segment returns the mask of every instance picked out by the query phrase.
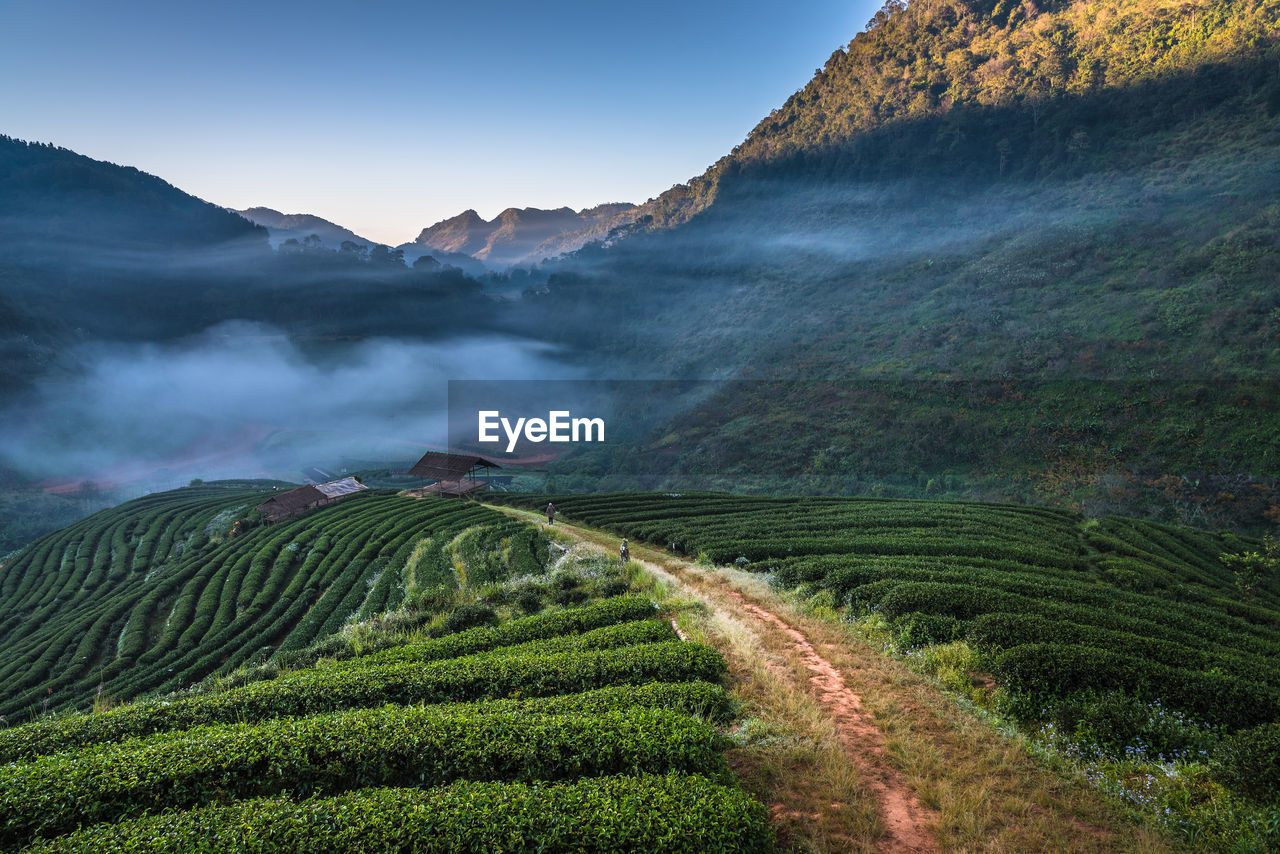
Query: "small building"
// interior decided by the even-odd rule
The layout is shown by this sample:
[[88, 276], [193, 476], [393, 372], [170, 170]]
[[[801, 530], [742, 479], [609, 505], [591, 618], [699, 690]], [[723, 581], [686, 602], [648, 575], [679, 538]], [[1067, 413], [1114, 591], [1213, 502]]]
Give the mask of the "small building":
[[254, 509], [269, 522], [277, 522], [293, 518], [317, 507], [328, 505], [357, 492], [368, 490], [355, 476], [320, 484], [306, 485], [274, 496]]
[[364, 491], [368, 489], [357, 477], [352, 476], [315, 485], [314, 488], [333, 501], [337, 500], [360, 491]]
[[[435, 482], [423, 488], [423, 492], [450, 497], [462, 497], [473, 493], [489, 485], [488, 470], [502, 466], [478, 456], [462, 455], [440, 452], [428, 452], [409, 470], [409, 474]], [[483, 470], [486, 478], [480, 481], [478, 474]]]

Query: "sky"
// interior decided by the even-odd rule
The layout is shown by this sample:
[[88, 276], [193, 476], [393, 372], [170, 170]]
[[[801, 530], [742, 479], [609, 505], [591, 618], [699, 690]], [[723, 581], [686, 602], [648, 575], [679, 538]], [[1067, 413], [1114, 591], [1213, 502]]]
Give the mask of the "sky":
[[328, 218], [370, 239], [394, 245], [414, 239], [422, 228], [471, 207], [488, 219], [508, 207], [584, 207], [610, 201], [642, 202], [701, 172], [743, 139], [755, 124], [809, 80], [835, 49], [847, 44], [881, 4], [864, 0], [805, 0], [784, 6], [757, 0], [651, 0], [645, 3], [506, 0], [482, 3], [225, 0], [215, 3], [78, 0], [5, 0], [0, 49], [0, 133], [68, 148], [97, 159], [135, 166], [211, 202], [238, 209], [259, 205]]

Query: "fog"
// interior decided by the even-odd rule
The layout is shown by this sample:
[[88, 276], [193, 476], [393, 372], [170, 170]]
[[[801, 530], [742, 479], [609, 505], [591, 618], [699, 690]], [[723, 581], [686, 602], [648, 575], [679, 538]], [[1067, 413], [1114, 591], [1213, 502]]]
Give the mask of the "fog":
[[329, 350], [322, 357], [304, 353], [276, 327], [233, 321], [220, 324], [191, 339], [176, 344], [90, 344], [73, 354], [84, 370], [65, 380], [43, 382], [30, 402], [8, 413], [0, 433], [0, 462], [34, 478], [69, 483], [92, 481], [98, 486], [167, 487], [195, 478], [271, 476], [300, 481], [305, 466], [335, 470], [351, 460], [412, 462], [428, 447], [442, 447], [446, 440], [444, 410], [449, 379], [574, 378], [575, 374], [548, 345], [502, 336], [433, 341], [374, 339]]

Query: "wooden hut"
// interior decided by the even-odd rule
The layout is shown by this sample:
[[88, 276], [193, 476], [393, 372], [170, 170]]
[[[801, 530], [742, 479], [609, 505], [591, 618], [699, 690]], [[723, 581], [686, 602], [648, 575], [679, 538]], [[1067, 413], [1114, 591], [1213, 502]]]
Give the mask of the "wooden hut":
[[276, 522], [293, 518], [314, 508], [333, 503], [357, 492], [368, 490], [355, 476], [320, 484], [307, 485], [276, 495], [256, 507], [257, 512], [261, 513], [267, 522]]
[[[488, 469], [501, 468], [498, 464], [478, 456], [462, 455], [440, 452], [428, 452], [409, 470], [409, 474], [436, 482], [424, 487], [423, 492], [450, 497], [462, 497], [473, 493], [489, 485]], [[477, 475], [483, 470], [486, 478], [482, 481]]]

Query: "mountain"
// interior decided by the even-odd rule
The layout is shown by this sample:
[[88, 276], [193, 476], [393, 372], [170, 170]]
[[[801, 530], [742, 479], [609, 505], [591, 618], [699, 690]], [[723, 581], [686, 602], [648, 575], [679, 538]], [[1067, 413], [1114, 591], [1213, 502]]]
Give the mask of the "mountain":
[[59, 251], [60, 262], [83, 266], [102, 260], [98, 253], [130, 249], [154, 251], [202, 249], [235, 241], [265, 245], [266, 232], [217, 206], [191, 196], [159, 178], [130, 167], [95, 160], [63, 148], [0, 136], [0, 232], [0, 253], [6, 260], [43, 261], [50, 249]]
[[575, 235], [634, 209], [634, 204], [612, 203], [578, 211], [566, 207], [553, 210], [508, 208], [491, 221], [485, 221], [475, 210], [469, 210], [424, 229], [413, 243], [400, 247], [407, 250], [411, 247], [420, 250], [424, 248], [467, 254], [493, 267], [501, 267], [542, 258], [580, 247], [586, 240], [563, 239], [568, 235]]
[[485, 240], [491, 229], [488, 223], [474, 210], [470, 209], [462, 213], [423, 229], [414, 242], [417, 246], [471, 254], [483, 248]]
[[295, 239], [301, 242], [311, 235], [317, 235], [325, 247], [337, 249], [346, 241], [369, 246], [377, 245], [376, 241], [368, 240], [341, 226], [314, 215], [306, 214], [284, 214], [268, 207], [255, 207], [235, 212], [246, 219], [268, 229], [273, 247], [289, 239]]
[[535, 248], [532, 254], [536, 257], [550, 258], [575, 251], [590, 243], [607, 241], [614, 232], [633, 223], [640, 214], [640, 207], [629, 204], [603, 204], [580, 212], [579, 216], [586, 223], [578, 229], [561, 233], [545, 240]]
[[265, 262], [270, 256], [266, 230], [137, 169], [95, 160], [53, 145], [0, 138], [0, 389], [12, 391], [25, 386], [54, 363], [60, 350], [95, 333], [117, 338], [165, 333], [199, 315], [199, 297], [213, 267], [222, 281], [246, 264]]
[[[320, 238], [319, 247], [331, 250], [343, 251], [343, 243], [357, 244], [357, 251], [380, 245], [375, 241], [361, 237], [348, 229], [317, 216], [306, 214], [284, 214], [267, 207], [255, 207], [236, 212], [249, 220], [268, 229], [272, 245], [278, 247], [291, 239], [303, 244], [312, 235]], [[411, 242], [399, 247], [404, 253], [404, 263], [411, 265], [421, 257], [430, 255], [442, 266], [455, 267], [472, 276], [483, 276], [488, 268], [468, 254], [446, 250], [423, 251], [425, 247]]]
[[[302, 365], [372, 354], [378, 366], [398, 351], [427, 347], [465, 327], [481, 336], [496, 326], [491, 299], [476, 280], [449, 263], [410, 265], [387, 247], [347, 249], [297, 243], [273, 251], [265, 228], [133, 168], [98, 161], [64, 149], [0, 137], [0, 426], [0, 555], [113, 500], [104, 490], [180, 483], [171, 464], [223, 465], [211, 448], [239, 448], [241, 466], [260, 471], [251, 457], [272, 428], [240, 430], [215, 413], [231, 404], [235, 424], [294, 421], [290, 410], [317, 405], [312, 388], [268, 417], [265, 410], [283, 402], [285, 394], [272, 395], [266, 407], [232, 405], [251, 374], [261, 381], [291, 376]], [[228, 395], [210, 391], [214, 381], [229, 381], [236, 391]], [[170, 408], [184, 399], [192, 403], [180, 416]], [[479, 262], [462, 255], [460, 262], [479, 268]], [[327, 413], [348, 410], [335, 401]]]
[[[904, 7], [892, 4], [740, 145], [701, 175], [634, 210], [634, 223], [556, 263], [545, 288], [525, 299], [530, 327], [587, 351], [600, 378], [659, 377], [715, 381], [681, 418], [653, 425], [637, 456], [587, 451], [556, 463], [567, 484], [596, 483], [607, 470], [610, 488], [723, 488], [914, 496], [928, 494], [1065, 504], [1089, 512], [1118, 512], [1211, 526], [1238, 525], [1261, 531], [1280, 522], [1280, 387], [1280, 102], [1280, 4], [1208, 2], [1193, 6], [1145, 0], [1032, 4], [923, 0]], [[649, 412], [632, 389], [631, 414]]]
[[833, 53], [811, 81], [752, 129], [746, 140], [700, 175], [641, 206], [636, 217], [649, 228], [682, 223], [713, 204], [724, 187], [737, 181], [800, 174], [844, 180], [932, 175], [1007, 180], [1037, 178], [1114, 167], [1117, 155], [1142, 156], [1141, 137], [1203, 118], [1210, 112], [1230, 120], [1258, 112], [1273, 119], [1280, 111], [1274, 56], [1280, 31], [1280, 9], [1274, 2], [1215, 0], [1190, 4], [1168, 0], [1083, 0], [1050, 2], [991, 0], [888, 0], [862, 33]]

